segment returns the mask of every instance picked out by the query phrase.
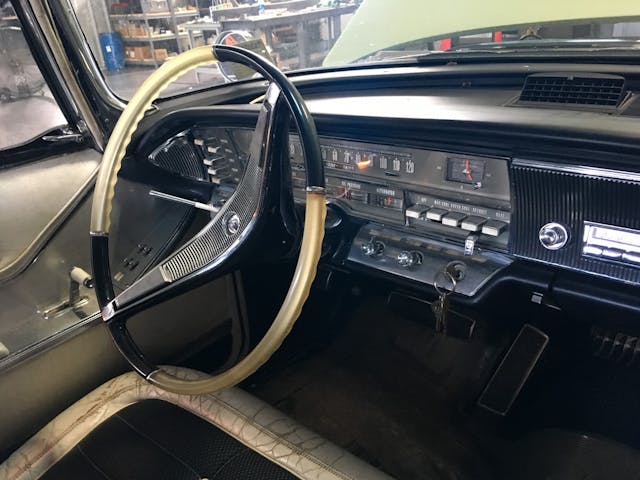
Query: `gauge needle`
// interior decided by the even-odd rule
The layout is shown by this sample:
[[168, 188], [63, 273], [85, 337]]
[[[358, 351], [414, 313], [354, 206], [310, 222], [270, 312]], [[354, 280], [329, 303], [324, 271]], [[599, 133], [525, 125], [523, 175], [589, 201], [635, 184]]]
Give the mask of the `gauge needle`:
[[208, 204], [207, 204], [190, 200], [162, 192], [150, 190], [149, 195], [167, 200], [192, 206], [196, 208], [216, 213], [221, 209]]
[[470, 168], [470, 164], [469, 160], [465, 160], [465, 168], [463, 171], [463, 173], [465, 173], [469, 181], [473, 181], [472, 172], [472, 171]]

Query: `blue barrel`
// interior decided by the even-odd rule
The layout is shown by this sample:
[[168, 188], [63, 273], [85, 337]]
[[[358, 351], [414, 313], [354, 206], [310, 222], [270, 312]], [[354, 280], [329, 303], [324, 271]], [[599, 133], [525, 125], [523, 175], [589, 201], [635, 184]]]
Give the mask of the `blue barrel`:
[[122, 69], [125, 64], [125, 60], [122, 40], [120, 34], [117, 32], [110, 32], [106, 33], [100, 33], [99, 35], [103, 56], [105, 60], [106, 66], [109, 71], [116, 71]]

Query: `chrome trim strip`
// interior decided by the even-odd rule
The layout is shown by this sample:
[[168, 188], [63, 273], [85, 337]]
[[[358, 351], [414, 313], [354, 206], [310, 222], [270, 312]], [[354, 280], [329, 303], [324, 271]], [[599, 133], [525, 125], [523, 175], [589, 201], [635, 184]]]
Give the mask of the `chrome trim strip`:
[[110, 107], [120, 110], [124, 110], [126, 103], [116, 96], [108, 86], [101, 72], [94, 56], [87, 42], [70, 0], [59, 0], [70, 35], [69, 39], [79, 53], [85, 71], [88, 75], [90, 81], [95, 88]]
[[555, 171], [566, 173], [571, 173], [581, 175], [605, 178], [635, 182], [640, 182], [640, 173], [631, 172], [579, 165], [571, 165], [554, 163], [540, 162], [531, 160], [519, 159], [514, 159], [512, 165], [517, 166]]
[[0, 372], [6, 371], [32, 358], [37, 354], [53, 348], [71, 339], [92, 327], [100, 324], [101, 320], [100, 312], [96, 312], [89, 315], [84, 319], [39, 342], [29, 346], [22, 350], [14, 352], [0, 360]]
[[114, 317], [116, 312], [115, 303], [114, 301], [111, 301], [100, 311], [102, 319], [104, 322], [108, 322], [110, 319]]

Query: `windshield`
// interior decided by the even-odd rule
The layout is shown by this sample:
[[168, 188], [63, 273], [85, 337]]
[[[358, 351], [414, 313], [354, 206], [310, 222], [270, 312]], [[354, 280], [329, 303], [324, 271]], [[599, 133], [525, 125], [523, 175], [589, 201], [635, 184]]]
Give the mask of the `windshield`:
[[[257, 52], [270, 59], [283, 71], [319, 67], [360, 6], [360, 1], [344, 0], [225, 1], [215, 0], [131, 0], [125, 3], [111, 0], [79, 0], [74, 2], [77, 17], [95, 57], [109, 86], [120, 97], [129, 98], [152, 71], [182, 52], [194, 47], [215, 44], [239, 45]], [[168, 96], [249, 77], [254, 74], [246, 68], [224, 63], [199, 68], [177, 80], [163, 95]]]
[[[582, 51], [640, 52], [640, 2], [625, 0], [598, 2], [538, 0], [534, 2], [511, 2], [506, 4], [501, 0], [450, 0], [446, 2], [431, 0], [257, 0], [131, 0], [125, 3], [111, 0], [75, 1], [77, 15], [108, 84], [119, 97], [129, 98], [152, 71], [187, 49], [202, 45], [218, 43], [244, 46], [268, 58], [284, 71], [394, 60], [453, 51], [462, 54], [469, 52], [501, 53], [505, 51], [522, 50], [541, 52], [562, 49]], [[164, 93], [168, 96], [253, 76], [248, 69], [225, 63], [200, 68], [180, 78]]]

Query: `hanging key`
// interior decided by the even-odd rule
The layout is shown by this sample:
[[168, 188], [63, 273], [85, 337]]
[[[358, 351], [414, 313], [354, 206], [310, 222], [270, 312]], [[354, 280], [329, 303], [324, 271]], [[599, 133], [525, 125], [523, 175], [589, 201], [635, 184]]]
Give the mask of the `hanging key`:
[[444, 332], [446, 329], [446, 317], [448, 312], [449, 306], [449, 302], [448, 297], [450, 293], [448, 292], [444, 292], [439, 295], [438, 299], [431, 304], [431, 308], [435, 318], [435, 328], [436, 332]]
[[[449, 311], [449, 297], [455, 290], [457, 282], [453, 275], [446, 269], [442, 272], [439, 273], [434, 282], [434, 287], [438, 294], [438, 299], [431, 304], [431, 308], [435, 318], [435, 328], [436, 332], [441, 332], [446, 334], [447, 330], [447, 318]], [[443, 276], [451, 285], [451, 289], [438, 285], [438, 277]]]

